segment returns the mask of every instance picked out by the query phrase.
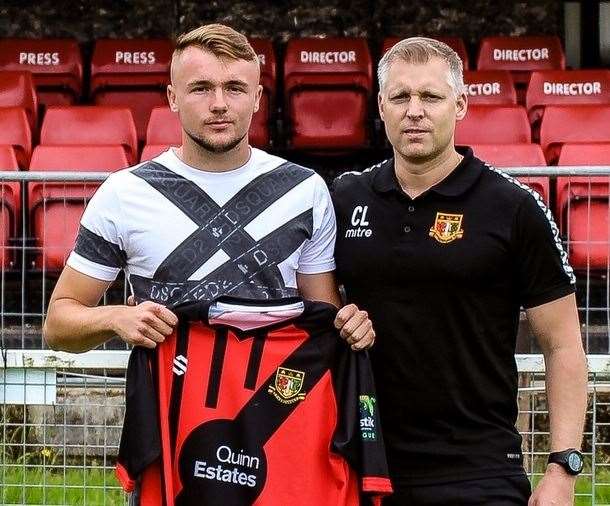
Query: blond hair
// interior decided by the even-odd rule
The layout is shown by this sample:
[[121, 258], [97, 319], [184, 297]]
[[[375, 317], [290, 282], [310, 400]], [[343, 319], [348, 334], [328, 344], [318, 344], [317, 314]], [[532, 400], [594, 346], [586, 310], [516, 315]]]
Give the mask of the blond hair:
[[400, 41], [387, 51], [379, 62], [377, 73], [380, 91], [384, 88], [388, 73], [391, 66], [398, 58], [408, 63], [421, 64], [425, 64], [432, 58], [439, 58], [447, 63], [449, 70], [448, 82], [457, 96], [461, 95], [465, 90], [463, 75], [463, 63], [459, 56], [453, 49], [443, 42], [434, 39], [422, 37], [411, 37]]
[[229, 58], [235, 60], [243, 60], [256, 62], [260, 69], [259, 61], [256, 53], [244, 35], [225, 25], [216, 23], [201, 26], [186, 33], [182, 34], [177, 38], [172, 58], [172, 66], [175, 59], [178, 56], [188, 47], [197, 47], [203, 50], [208, 51], [218, 58]]

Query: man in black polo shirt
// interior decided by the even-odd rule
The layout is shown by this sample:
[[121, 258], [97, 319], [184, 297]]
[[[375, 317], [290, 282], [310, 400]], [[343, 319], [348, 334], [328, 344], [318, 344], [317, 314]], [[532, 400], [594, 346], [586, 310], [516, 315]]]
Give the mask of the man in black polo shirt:
[[549, 212], [536, 193], [473, 156], [472, 150], [454, 148], [454, 124], [465, 116], [467, 105], [460, 58], [448, 46], [427, 38], [404, 39], [386, 53], [379, 65], [379, 108], [395, 157], [363, 172], [344, 174], [335, 181], [333, 195], [338, 223], [336, 254], [338, 272], [349, 300], [368, 311], [379, 338], [372, 353], [384, 433], [395, 494], [383, 503], [389, 505], [527, 505], [531, 490], [523, 468], [520, 437], [514, 426], [517, 414], [517, 374], [514, 355], [520, 308], [524, 307], [545, 356], [551, 431], [551, 449], [554, 453], [542, 481], [530, 499], [529, 505], [573, 504], [575, 476], [581, 469], [580, 448], [586, 403], [586, 363], [582, 347], [574, 293], [575, 278]]

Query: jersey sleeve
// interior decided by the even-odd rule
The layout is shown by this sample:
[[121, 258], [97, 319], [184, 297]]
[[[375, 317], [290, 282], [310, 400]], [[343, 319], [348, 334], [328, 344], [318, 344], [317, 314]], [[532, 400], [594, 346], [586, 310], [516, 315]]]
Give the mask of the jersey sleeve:
[[336, 393], [339, 420], [333, 439], [333, 450], [342, 455], [361, 478], [361, 491], [370, 498], [373, 504], [380, 504], [382, 497], [393, 492], [389, 476], [384, 443], [382, 435], [372, 370], [367, 351], [353, 352], [346, 345], [345, 352], [339, 354], [337, 364], [333, 371], [333, 382]]
[[298, 272], [305, 274], [316, 274], [335, 270], [334, 250], [336, 237], [336, 221], [333, 207], [328, 189], [321, 177], [316, 175], [316, 184], [314, 192], [313, 215], [313, 230], [311, 239], [305, 242], [299, 260]]
[[125, 218], [122, 214], [118, 197], [113, 188], [114, 180], [111, 175], [98, 189], [88, 204], [82, 217], [74, 248], [67, 261], [67, 265], [84, 274], [103, 281], [114, 281], [122, 268], [126, 266], [126, 256], [123, 239], [120, 229], [121, 220]]
[[554, 221], [550, 211], [537, 196], [528, 194], [521, 203], [516, 215], [512, 237], [519, 287], [519, 294], [521, 303], [524, 308], [534, 307], [558, 299], [575, 291], [575, 277], [574, 272], [568, 261], [568, 256], [562, 245], [558, 228]]
[[116, 474], [125, 492], [132, 492], [135, 488], [137, 480], [145, 469], [158, 458], [161, 452], [160, 430], [157, 415], [157, 404], [151, 362], [154, 358], [153, 353], [141, 347], [135, 346], [130, 355], [126, 377], [126, 408], [116, 467]]

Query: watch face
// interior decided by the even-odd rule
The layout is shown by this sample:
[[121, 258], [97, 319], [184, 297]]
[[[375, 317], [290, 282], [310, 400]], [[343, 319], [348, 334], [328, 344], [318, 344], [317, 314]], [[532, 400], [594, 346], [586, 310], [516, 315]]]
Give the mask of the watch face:
[[580, 454], [576, 452], [572, 452], [568, 457], [568, 465], [572, 471], [576, 472], [580, 472], [582, 470], [583, 464], [583, 460]]

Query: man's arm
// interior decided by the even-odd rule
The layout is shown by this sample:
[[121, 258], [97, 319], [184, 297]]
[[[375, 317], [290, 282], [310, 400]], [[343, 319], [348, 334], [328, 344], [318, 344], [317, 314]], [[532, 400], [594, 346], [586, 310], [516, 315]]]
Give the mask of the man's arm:
[[[581, 447], [587, 402], [587, 366], [581, 338], [575, 296], [571, 294], [551, 302], [526, 310], [528, 320], [544, 354], [546, 369], [546, 386], [550, 420], [551, 451], [559, 451], [564, 449]], [[557, 464], [550, 464], [543, 478], [529, 501], [530, 506], [547, 504], [572, 505], [575, 479]]]
[[[373, 345], [375, 338], [375, 333], [371, 322], [366, 311], [360, 311], [355, 304], [348, 304], [339, 310], [335, 319], [335, 327], [340, 330], [340, 334], [351, 346], [353, 350], [359, 350], [367, 348]], [[327, 302], [341, 308], [342, 304], [338, 289], [334, 271], [312, 274], [297, 273], [297, 287], [302, 297], [306, 299]]]
[[111, 283], [87, 276], [66, 265], [59, 278], [51, 297], [43, 330], [43, 335], [48, 345], [53, 349], [74, 352], [83, 352], [94, 348], [116, 335], [129, 344], [154, 348], [158, 342], [162, 342], [172, 331], [177, 322], [177, 317], [165, 307], [151, 302], [146, 302], [134, 307], [120, 305], [95, 307]]

